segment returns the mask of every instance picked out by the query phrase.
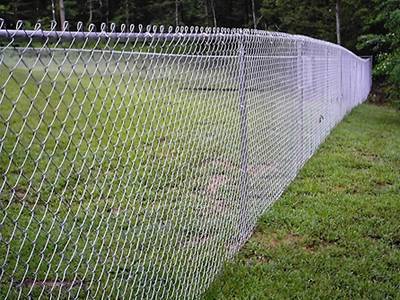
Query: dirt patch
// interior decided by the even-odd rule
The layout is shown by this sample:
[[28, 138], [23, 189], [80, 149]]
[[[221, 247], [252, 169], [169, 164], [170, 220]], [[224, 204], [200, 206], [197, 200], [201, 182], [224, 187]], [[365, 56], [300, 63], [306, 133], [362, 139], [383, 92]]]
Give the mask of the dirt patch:
[[360, 193], [360, 187], [359, 187], [356, 185], [339, 185], [332, 187], [330, 190], [334, 193], [341, 193], [352, 194], [352, 195]]
[[314, 241], [303, 246], [303, 249], [307, 252], [311, 253], [315, 253], [321, 250], [329, 247], [334, 244], [335, 244], [335, 241], [331, 241], [323, 239], [319, 239], [319, 240]]
[[253, 254], [245, 259], [246, 263], [246, 264], [250, 265], [259, 264], [265, 264], [270, 262], [271, 261], [270, 257], [267, 256], [262, 254], [257, 253], [253, 253]]
[[123, 213], [124, 211], [123, 209], [116, 207], [114, 207], [109, 210], [109, 211], [113, 217], [117, 217]]
[[[283, 236], [279, 236], [278, 234], [274, 232], [269, 234], [267, 233], [257, 232], [251, 237], [250, 243], [254, 242], [258, 244], [258, 247], [269, 249], [276, 249], [283, 246], [294, 246], [296, 247], [302, 245], [303, 239], [300, 235], [289, 233]], [[258, 264], [262, 264], [269, 263], [272, 258], [264, 253], [260, 253], [260, 251], [255, 250], [251, 250], [245, 257], [246, 263], [250, 265]]]
[[355, 149], [354, 149], [357, 153], [358, 154], [364, 159], [370, 162], [375, 162], [380, 160], [380, 156], [375, 153], [370, 152], [365, 149], [361, 148], [357, 148]]
[[385, 190], [387, 190], [393, 187], [393, 183], [392, 182], [382, 181], [374, 181], [375, 187], [376, 189], [380, 191]]
[[214, 212], [219, 213], [223, 213], [228, 211], [229, 210], [229, 206], [226, 201], [222, 200], [216, 200], [214, 201], [213, 201], [211, 209]]
[[325, 247], [322, 243], [320, 244], [316, 244], [312, 243], [314, 244], [309, 244], [304, 246], [303, 249], [305, 251], [312, 254], [318, 252], [320, 249]]
[[381, 235], [372, 233], [373, 234], [369, 234], [367, 235], [369, 239], [373, 240], [374, 241], [378, 241], [382, 240], [383, 237]]
[[400, 235], [398, 235], [394, 237], [390, 240], [390, 244], [393, 248], [400, 249]]
[[267, 249], [275, 249], [284, 246], [297, 247], [305, 251], [310, 253], [314, 253], [322, 249], [330, 246], [334, 242], [324, 240], [320, 240], [307, 244], [302, 236], [293, 233], [289, 233], [283, 236], [278, 236], [278, 234], [274, 232], [269, 234], [266, 233], [256, 232], [251, 239], [263, 247]]
[[211, 167], [215, 169], [220, 169], [225, 172], [231, 172], [239, 169], [230, 161], [226, 159], [205, 159], [203, 162], [204, 166], [209, 167]]
[[227, 176], [223, 175], [213, 175], [209, 180], [209, 182], [206, 189], [208, 194], [215, 195], [218, 191], [221, 186], [227, 181]]
[[366, 153], [364, 153], [362, 154], [364, 158], [371, 162], [379, 161], [380, 159], [380, 157], [378, 155], [374, 154]]
[[332, 188], [332, 192], [336, 193], [340, 193], [347, 192], [345, 191], [349, 188], [346, 186], [342, 185], [338, 184], [340, 185], [337, 185], [333, 187]]
[[304, 240], [303, 239], [300, 235], [290, 233], [282, 237], [280, 237], [275, 233], [267, 234], [259, 232], [257, 232], [253, 235], [253, 239], [257, 241], [261, 245], [271, 249], [276, 248], [282, 246], [295, 245], [300, 243]]
[[289, 233], [281, 239], [277, 240], [274, 240], [275, 246], [286, 245], [291, 245], [300, 243], [302, 240], [301, 236], [294, 234]]
[[26, 189], [18, 187], [14, 189], [14, 198], [18, 201], [23, 201], [26, 197], [27, 193]]
[[261, 164], [257, 165], [252, 165], [248, 166], [248, 173], [251, 175], [255, 177], [259, 177], [263, 176], [267, 174], [274, 174], [276, 173], [276, 169], [273, 165], [267, 164]]

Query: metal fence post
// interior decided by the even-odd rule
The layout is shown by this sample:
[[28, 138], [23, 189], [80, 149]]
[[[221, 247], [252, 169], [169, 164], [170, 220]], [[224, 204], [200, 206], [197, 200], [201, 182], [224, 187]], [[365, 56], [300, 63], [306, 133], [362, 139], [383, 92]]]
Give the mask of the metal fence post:
[[[240, 121], [240, 180], [239, 184], [240, 194], [240, 206], [241, 210], [240, 215], [241, 223], [246, 221], [244, 219], [248, 208], [247, 202], [248, 182], [248, 122], [247, 117], [248, 111], [246, 97], [246, 60], [245, 39], [245, 35], [241, 34], [239, 42], [239, 99]], [[243, 229], [242, 227], [239, 234], [241, 235], [239, 243], [243, 237], [244, 239], [243, 233]]]
[[[342, 76], [343, 69], [342, 54], [342, 50], [340, 50], [340, 63], [339, 61], [340, 67], [340, 73], [339, 94], [339, 104], [340, 114], [344, 113], [343, 112], [343, 99], [344, 95], [343, 84], [343, 74]], [[335, 121], [338, 122], [338, 120]]]
[[[325, 124], [328, 124], [328, 126], [331, 124], [331, 116], [329, 113], [331, 106], [330, 96], [329, 87], [329, 49], [326, 45], [325, 48], [325, 94], [326, 100], [325, 98], [326, 103], [325, 106], [324, 119]], [[324, 127], [324, 133], [323, 139], [324, 139], [328, 132], [328, 127]]]
[[297, 42], [297, 82], [300, 95], [299, 103], [300, 113], [300, 117], [298, 121], [298, 122], [300, 129], [301, 134], [300, 135], [300, 144], [302, 149], [302, 153], [301, 160], [298, 164], [298, 169], [300, 169], [306, 159], [305, 154], [305, 146], [304, 123], [304, 87], [304, 83], [303, 56], [302, 49], [303, 49], [302, 45], [303, 41], [301, 40]]

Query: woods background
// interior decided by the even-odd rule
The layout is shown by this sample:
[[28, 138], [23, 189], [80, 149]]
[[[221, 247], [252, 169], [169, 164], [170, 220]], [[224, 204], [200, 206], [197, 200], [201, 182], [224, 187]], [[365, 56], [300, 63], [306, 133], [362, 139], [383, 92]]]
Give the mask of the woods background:
[[86, 24], [93, 23], [99, 26], [103, 21], [107, 24], [114, 22], [119, 24], [123, 23], [146, 24], [215, 26], [224, 27], [245, 27], [301, 34], [333, 42], [340, 42], [343, 46], [360, 55], [372, 55], [374, 59], [374, 81], [375, 85], [374, 100], [380, 102], [388, 100], [398, 104], [400, 81], [400, 0], [288, 0], [146, 0], [88, 0], [84, 1], [72, 0], [0, 0], [0, 17], [4, 19], [7, 28], [13, 28], [18, 20], [24, 20], [27, 29], [39, 21], [45, 26], [49, 26], [52, 20], [57, 20], [59, 29], [64, 18], [70, 22], [73, 28], [78, 21], [82, 21]]

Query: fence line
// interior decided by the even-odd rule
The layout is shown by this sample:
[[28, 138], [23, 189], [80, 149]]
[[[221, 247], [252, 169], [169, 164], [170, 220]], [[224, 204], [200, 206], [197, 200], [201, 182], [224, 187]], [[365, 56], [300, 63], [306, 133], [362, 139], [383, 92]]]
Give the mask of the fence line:
[[0, 296], [5, 299], [26, 298], [109, 298], [167, 299], [196, 298], [208, 287], [224, 263], [236, 253], [252, 233], [258, 217], [278, 198], [336, 124], [354, 107], [366, 99], [371, 87], [371, 60], [360, 58], [338, 45], [302, 36], [256, 30], [186, 27], [171, 28], [122, 26], [119, 33], [113, 24], [108, 32], [103, 24], [98, 33], [92, 24], [85, 33], [80, 22], [76, 31], [43, 30], [38, 24], [34, 30], [24, 30], [19, 22], [16, 29], [10, 30], [0, 26]]

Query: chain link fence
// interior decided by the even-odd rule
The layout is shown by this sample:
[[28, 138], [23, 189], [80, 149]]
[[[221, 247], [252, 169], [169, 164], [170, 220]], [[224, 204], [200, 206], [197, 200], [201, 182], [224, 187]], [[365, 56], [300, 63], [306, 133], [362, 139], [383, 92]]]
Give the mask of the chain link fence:
[[281, 194], [336, 124], [354, 107], [367, 98], [371, 85], [371, 62], [360, 58], [340, 46], [302, 36], [253, 30], [206, 28], [125, 27], [96, 30], [91, 24], [85, 32], [81, 23], [74, 31], [43, 30], [38, 24], [34, 30], [24, 30], [19, 22], [16, 29], [0, 28], [0, 295], [2, 299], [30, 298], [95, 299], [104, 298], [173, 299], [196, 298], [207, 288], [224, 263], [234, 255], [251, 234], [258, 218]]

